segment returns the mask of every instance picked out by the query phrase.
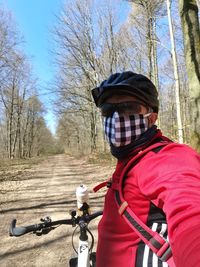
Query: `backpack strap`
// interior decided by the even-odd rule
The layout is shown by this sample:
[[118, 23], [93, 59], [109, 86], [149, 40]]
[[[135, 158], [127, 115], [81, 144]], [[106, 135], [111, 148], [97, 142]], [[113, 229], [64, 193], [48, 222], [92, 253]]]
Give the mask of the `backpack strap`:
[[119, 213], [124, 219], [131, 228], [132, 228], [145, 244], [147, 244], [152, 251], [156, 254], [161, 261], [168, 263], [170, 267], [175, 267], [175, 265], [172, 256], [172, 252], [169, 243], [162, 237], [158, 233], [153, 231], [144, 223], [143, 223], [129, 207], [127, 202], [123, 199], [123, 183], [126, 176], [129, 170], [133, 168], [147, 153], [151, 151], [157, 153], [165, 146], [170, 143], [166, 141], [158, 143], [153, 145], [141, 152], [135, 157], [129, 161], [122, 173], [120, 181], [119, 190], [115, 190], [115, 198], [118, 208]]

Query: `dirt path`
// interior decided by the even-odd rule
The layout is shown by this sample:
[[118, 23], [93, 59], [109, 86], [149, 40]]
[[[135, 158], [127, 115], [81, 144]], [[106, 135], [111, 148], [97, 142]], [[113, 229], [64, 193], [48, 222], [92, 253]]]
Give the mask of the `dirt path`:
[[[25, 178], [16, 181], [6, 182], [0, 186], [6, 191], [0, 197], [1, 208], [0, 221], [0, 230], [1, 234], [0, 245], [0, 267], [27, 266], [46, 266], [51, 267], [64, 266], [68, 266], [68, 259], [73, 255], [71, 244], [71, 236], [73, 229], [69, 226], [60, 226], [52, 231], [47, 235], [39, 236], [28, 234], [21, 237], [9, 237], [8, 233], [8, 229], [10, 222], [13, 218], [17, 218], [17, 226], [39, 223], [41, 218], [50, 215], [53, 220], [65, 218], [70, 218], [68, 211], [76, 206], [75, 194], [75, 188], [81, 183], [86, 184], [91, 191], [94, 185], [98, 184], [98, 182], [103, 181], [112, 173], [112, 168], [105, 166], [104, 167], [88, 164], [82, 160], [77, 160], [71, 157], [64, 155], [60, 155], [49, 158], [41, 164], [36, 166], [34, 170], [30, 171]], [[101, 210], [105, 190], [97, 194], [90, 193], [90, 203], [93, 211]], [[96, 236], [96, 229], [98, 222], [98, 218], [90, 225], [90, 229], [94, 230]]]

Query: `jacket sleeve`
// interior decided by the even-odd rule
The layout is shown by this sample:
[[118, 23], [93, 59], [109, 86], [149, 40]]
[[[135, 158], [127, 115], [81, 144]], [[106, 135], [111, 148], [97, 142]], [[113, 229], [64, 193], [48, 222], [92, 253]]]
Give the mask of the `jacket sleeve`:
[[152, 152], [148, 153], [141, 162], [137, 165], [136, 174], [138, 181], [138, 185], [142, 193], [152, 201], [157, 206], [163, 209], [167, 217], [169, 238], [172, 249], [174, 260], [177, 267], [195, 267], [200, 266], [200, 182], [200, 155], [186, 145], [170, 144], [156, 154]]

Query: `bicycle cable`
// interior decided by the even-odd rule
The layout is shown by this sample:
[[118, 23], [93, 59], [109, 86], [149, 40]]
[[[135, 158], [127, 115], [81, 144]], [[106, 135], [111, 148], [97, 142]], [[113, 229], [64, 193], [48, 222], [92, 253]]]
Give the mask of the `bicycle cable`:
[[[94, 245], [94, 237], [91, 231], [87, 228], [86, 231], [90, 234], [91, 238], [91, 244], [89, 250], [90, 254], [92, 252]], [[78, 253], [78, 252], [75, 247], [74, 242], [74, 236], [76, 232], [76, 231], [79, 227], [78, 225], [74, 230], [72, 234], [72, 246], [74, 250], [76, 253], [77, 255]]]
[[74, 250], [76, 253], [77, 255], [78, 253], [74, 245], [74, 236], [76, 231], [79, 227], [78, 225], [73, 232], [72, 235], [72, 246]]

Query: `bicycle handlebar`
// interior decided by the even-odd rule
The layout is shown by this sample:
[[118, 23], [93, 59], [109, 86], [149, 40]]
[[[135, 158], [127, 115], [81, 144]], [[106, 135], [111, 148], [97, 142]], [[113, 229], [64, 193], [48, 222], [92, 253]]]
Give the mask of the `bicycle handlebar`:
[[70, 219], [66, 219], [54, 221], [52, 221], [48, 216], [47, 219], [43, 219], [43, 222], [38, 224], [30, 225], [26, 226], [16, 227], [16, 224], [17, 220], [15, 219], [13, 219], [10, 225], [9, 231], [9, 235], [11, 236], [15, 236], [17, 237], [25, 234], [31, 232], [35, 233], [44, 229], [52, 230], [54, 228], [51, 226], [62, 225], [72, 225], [72, 226], [76, 225], [80, 225], [79, 223], [83, 222], [89, 223], [90, 221], [103, 214], [102, 210], [98, 212], [96, 212], [90, 215], [88, 214], [76, 217], [75, 216]]

